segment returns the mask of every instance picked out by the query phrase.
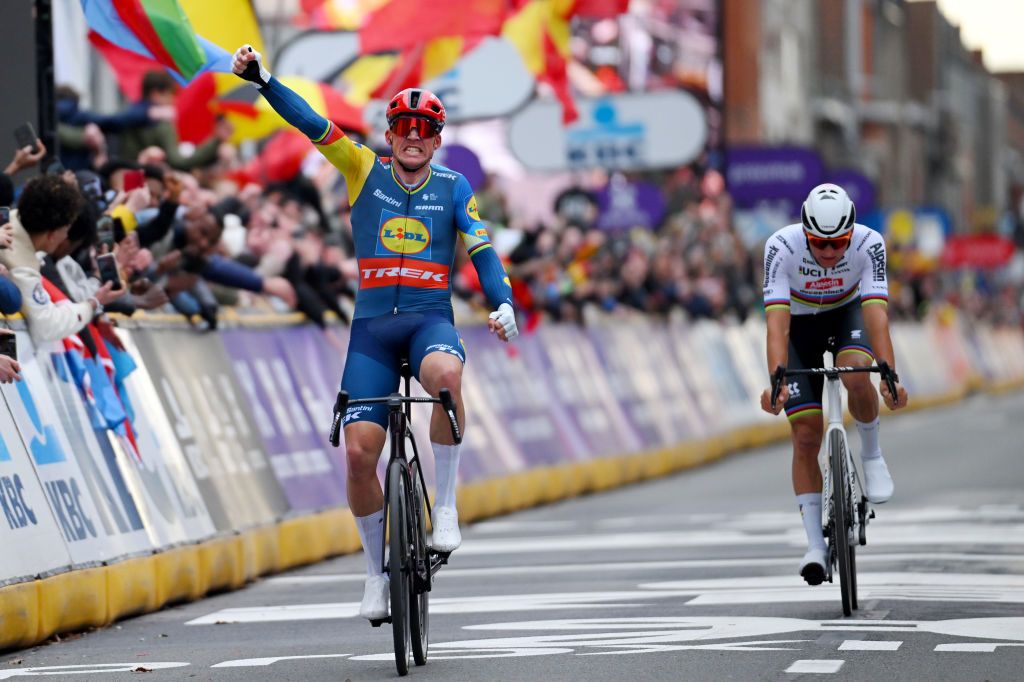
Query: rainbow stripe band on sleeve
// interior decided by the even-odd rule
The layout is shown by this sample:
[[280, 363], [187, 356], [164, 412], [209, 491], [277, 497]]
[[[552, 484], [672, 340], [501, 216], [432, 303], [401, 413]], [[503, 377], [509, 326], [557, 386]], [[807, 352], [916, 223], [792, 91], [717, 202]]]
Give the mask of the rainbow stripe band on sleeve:
[[791, 420], [804, 416], [816, 414], [822, 414], [823, 410], [822, 403], [818, 402], [806, 403], [786, 410], [787, 418]]
[[887, 305], [888, 301], [887, 296], [882, 294], [870, 294], [872, 295], [862, 296], [861, 301], [862, 306], [873, 304], [880, 304]]
[[471, 257], [487, 248], [491, 248], [493, 246], [488, 242], [483, 242], [474, 246], [468, 250], [468, 255]]
[[340, 129], [332, 122], [328, 122], [327, 128], [321, 137], [312, 141], [313, 143], [319, 145], [329, 145], [345, 136]]
[[767, 300], [763, 303], [766, 311], [776, 309], [790, 309], [791, 304], [789, 299], [775, 299], [771, 300]]

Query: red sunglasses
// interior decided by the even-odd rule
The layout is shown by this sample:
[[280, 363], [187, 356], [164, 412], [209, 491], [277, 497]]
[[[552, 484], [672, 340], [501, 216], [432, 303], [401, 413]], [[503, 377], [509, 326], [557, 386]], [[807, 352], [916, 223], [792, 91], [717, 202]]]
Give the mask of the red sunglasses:
[[427, 119], [406, 116], [395, 119], [391, 124], [390, 129], [392, 133], [401, 137], [408, 137], [413, 130], [416, 130], [420, 138], [427, 139], [434, 137], [439, 133], [434, 123]]
[[837, 251], [847, 247], [850, 243], [852, 238], [852, 232], [837, 238], [822, 238], [810, 235], [806, 235], [809, 244], [814, 248], [821, 250], [831, 247]]

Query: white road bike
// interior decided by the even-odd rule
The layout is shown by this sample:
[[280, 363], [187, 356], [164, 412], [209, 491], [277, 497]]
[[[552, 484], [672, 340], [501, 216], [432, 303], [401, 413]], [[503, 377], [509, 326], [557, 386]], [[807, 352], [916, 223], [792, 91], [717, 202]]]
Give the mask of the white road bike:
[[771, 402], [774, 407], [783, 382], [788, 377], [803, 375], [823, 375], [826, 381], [828, 422], [825, 438], [826, 449], [825, 468], [823, 472], [822, 523], [829, 550], [825, 576], [829, 582], [833, 582], [833, 569], [838, 570], [844, 616], [850, 616], [858, 607], [855, 549], [857, 545], [866, 545], [866, 524], [876, 515], [870, 508], [850, 453], [847, 435], [843, 421], [841, 374], [848, 373], [877, 372], [887, 384], [892, 395], [896, 395], [895, 376], [888, 364], [882, 361], [877, 367], [833, 367], [802, 369], [789, 369], [779, 366], [773, 374]]

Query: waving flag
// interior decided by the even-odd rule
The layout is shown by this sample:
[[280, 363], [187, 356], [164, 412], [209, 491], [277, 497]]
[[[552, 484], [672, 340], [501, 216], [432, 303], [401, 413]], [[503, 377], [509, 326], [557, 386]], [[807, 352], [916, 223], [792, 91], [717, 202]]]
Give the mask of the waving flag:
[[187, 15], [176, 0], [80, 0], [89, 27], [108, 42], [124, 50], [154, 61], [165, 67], [181, 84], [186, 84], [202, 73], [207, 71], [230, 72], [230, 55], [226, 50], [195, 34]]

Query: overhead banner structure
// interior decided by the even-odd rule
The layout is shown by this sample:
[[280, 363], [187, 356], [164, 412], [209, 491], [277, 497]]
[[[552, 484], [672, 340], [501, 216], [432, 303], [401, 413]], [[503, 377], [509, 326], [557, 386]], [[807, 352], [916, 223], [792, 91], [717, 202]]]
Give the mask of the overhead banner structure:
[[579, 121], [563, 128], [561, 105], [557, 102], [536, 99], [514, 116], [509, 127], [509, 141], [512, 152], [528, 169], [547, 172], [600, 167], [618, 170], [648, 170], [677, 167], [695, 161], [705, 149], [707, 134], [706, 112], [696, 98], [682, 90], [624, 94], [575, 101], [580, 113]]

